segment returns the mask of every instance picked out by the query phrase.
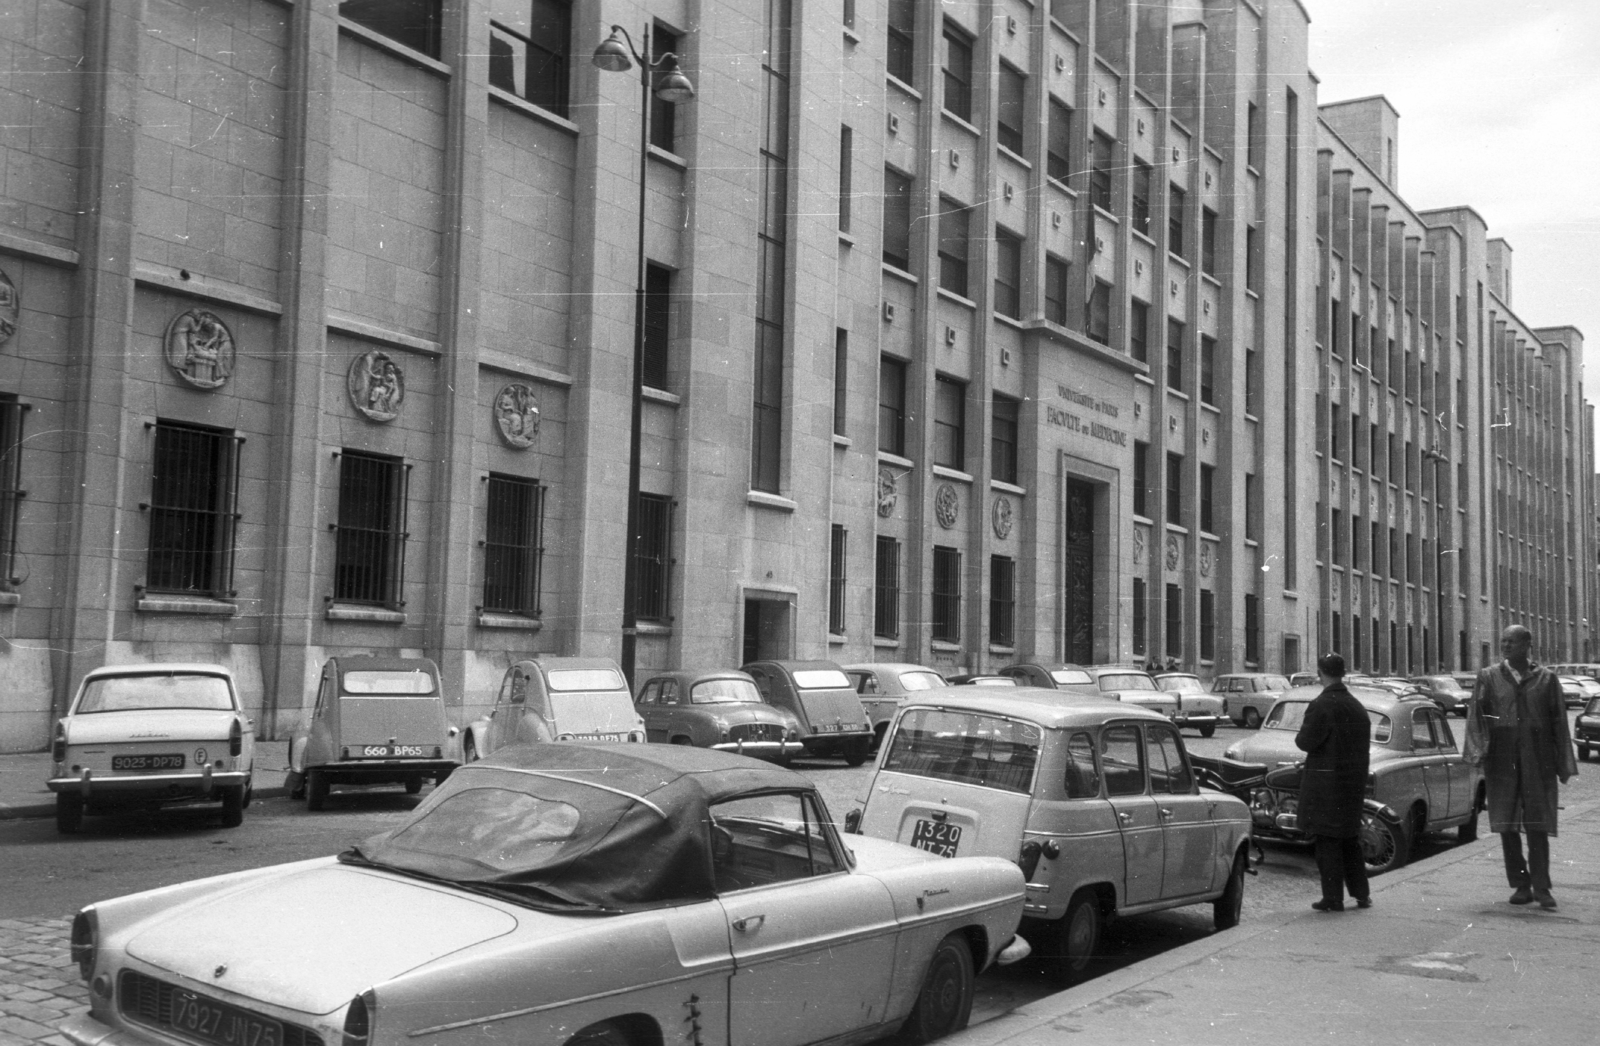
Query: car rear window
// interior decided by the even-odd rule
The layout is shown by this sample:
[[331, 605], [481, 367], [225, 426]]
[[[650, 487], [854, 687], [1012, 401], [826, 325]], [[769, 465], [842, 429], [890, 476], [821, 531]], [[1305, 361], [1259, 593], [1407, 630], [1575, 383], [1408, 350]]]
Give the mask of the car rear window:
[[1162, 690], [1168, 692], [1204, 692], [1204, 687], [1199, 677], [1189, 676], [1165, 676], [1156, 680], [1157, 686]]
[[435, 691], [434, 680], [431, 674], [422, 670], [396, 671], [357, 670], [343, 673], [343, 689], [345, 693], [363, 695], [408, 696], [430, 695]]
[[1049, 673], [1056, 684], [1086, 684], [1094, 681], [1087, 671], [1079, 670], [1058, 669]]
[[138, 710], [171, 709], [233, 710], [234, 706], [229, 686], [224, 678], [214, 675], [166, 673], [100, 677], [88, 681], [74, 711], [78, 714]]
[[1258, 689], [1281, 690], [1290, 688], [1290, 684], [1286, 676], [1265, 676], [1260, 679]]
[[[1310, 702], [1304, 701], [1279, 701], [1273, 708], [1262, 725], [1262, 729], [1287, 730], [1298, 731], [1303, 724], [1305, 714]], [[1367, 708], [1367, 714], [1372, 728], [1371, 739], [1372, 743], [1386, 743], [1391, 737], [1392, 725], [1388, 716]]]
[[979, 713], [937, 709], [913, 708], [900, 717], [882, 769], [926, 778], [968, 784], [1029, 795], [1043, 733], [1038, 725]]
[[598, 691], [624, 689], [624, 684], [620, 672], [609, 668], [596, 668], [594, 669], [574, 669], [552, 670], [547, 673], [548, 684], [551, 690], [572, 692], [583, 691]]
[[944, 679], [935, 672], [906, 672], [899, 675], [899, 683], [906, 692], [916, 692], [946, 685]]
[[1583, 715], [1600, 715], [1600, 697], [1590, 699], [1584, 711]]
[[1150, 677], [1141, 673], [1119, 673], [1115, 674], [1102, 674], [1098, 681], [1101, 691], [1130, 690], [1137, 690], [1154, 691], [1158, 689]]
[[753, 681], [738, 679], [716, 679], [696, 683], [691, 690], [691, 704], [740, 703], [761, 702], [761, 695]]
[[837, 688], [854, 689], [842, 671], [831, 669], [796, 670], [793, 675], [796, 686], [802, 689], [833, 689]]

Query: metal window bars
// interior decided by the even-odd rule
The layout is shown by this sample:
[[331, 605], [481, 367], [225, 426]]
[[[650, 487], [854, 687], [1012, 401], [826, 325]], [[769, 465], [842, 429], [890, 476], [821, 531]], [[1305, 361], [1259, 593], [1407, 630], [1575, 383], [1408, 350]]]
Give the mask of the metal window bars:
[[885, 638], [899, 638], [899, 578], [900, 542], [892, 537], [879, 536], [876, 541], [874, 600], [874, 635]]
[[674, 505], [670, 497], [640, 493], [639, 498], [639, 536], [636, 552], [636, 618], [640, 620], [659, 621], [669, 620], [672, 521]]
[[195, 425], [158, 420], [154, 424], [150, 500], [146, 505], [149, 523], [145, 589], [149, 591], [234, 598], [233, 578], [238, 489], [238, 448], [244, 439], [233, 432]]
[[333, 601], [381, 606], [393, 609], [403, 609], [404, 558], [410, 465], [398, 458], [345, 450], [340, 453], [338, 522], [330, 526], [336, 533]]
[[484, 549], [484, 582], [481, 609], [489, 612], [514, 614], [537, 619], [541, 614], [540, 601], [543, 549], [544, 488], [535, 480], [490, 473], [488, 477], [485, 536], [481, 544]]
[[961, 554], [957, 549], [936, 546], [933, 551], [932, 638], [939, 641], [956, 642], [960, 639], [961, 580]]
[[17, 537], [21, 502], [27, 492], [21, 489], [21, 457], [24, 417], [30, 406], [18, 401], [14, 395], [0, 396], [0, 590], [9, 590], [22, 580], [16, 575]]

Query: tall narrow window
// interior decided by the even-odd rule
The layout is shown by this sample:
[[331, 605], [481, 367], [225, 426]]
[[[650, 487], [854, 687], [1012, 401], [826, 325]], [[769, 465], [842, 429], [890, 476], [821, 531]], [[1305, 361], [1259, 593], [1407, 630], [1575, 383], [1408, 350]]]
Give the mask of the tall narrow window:
[[1136, 159], [1132, 165], [1131, 182], [1131, 202], [1130, 217], [1133, 231], [1145, 236], [1151, 235], [1151, 200], [1153, 171], [1152, 166]]
[[1166, 520], [1169, 524], [1182, 525], [1182, 510], [1181, 483], [1183, 456], [1169, 453], [1167, 459], [1165, 492], [1166, 506]]
[[991, 479], [1014, 484], [1018, 481], [1019, 400], [996, 392], [992, 401], [991, 442]]
[[880, 364], [878, 427], [878, 450], [903, 457], [906, 449], [905, 415], [906, 395], [906, 366], [904, 362], [883, 356]]
[[1148, 342], [1149, 304], [1133, 298], [1130, 303], [1129, 320], [1129, 348], [1133, 359], [1139, 362], [1148, 364]]
[[1183, 322], [1169, 318], [1167, 322], [1167, 348], [1166, 383], [1169, 388], [1180, 392], [1184, 391], [1184, 376], [1183, 369], [1184, 359], [1183, 346], [1186, 326]]
[[1166, 584], [1165, 631], [1165, 649], [1169, 657], [1181, 658], [1183, 653], [1183, 612], [1181, 587], [1175, 584]]
[[848, 375], [848, 331], [838, 327], [836, 331], [833, 384], [833, 434], [846, 436]]
[[1183, 189], [1172, 185], [1169, 191], [1168, 234], [1167, 251], [1180, 258], [1185, 257], [1185, 245], [1186, 195]]
[[1247, 165], [1259, 172], [1264, 170], [1265, 143], [1260, 112], [1257, 105], [1252, 102], [1247, 104], [1246, 115], [1247, 153]]
[[[442, 0], [341, 0], [338, 11], [339, 15], [435, 59], [440, 58]], [[512, 8], [525, 8], [525, 0]], [[492, 49], [494, 39], [491, 34]]]
[[887, 23], [887, 73], [908, 85], [913, 84], [915, 65], [915, 19], [918, 0], [889, 0]]
[[1149, 444], [1136, 440], [1134, 444], [1133, 465], [1133, 513], [1137, 516], [1149, 518], [1148, 503], [1148, 466]]
[[851, 228], [853, 143], [853, 129], [847, 126], [841, 126], [840, 131], [839, 164], [838, 223], [839, 231], [849, 233]]
[[997, 313], [1016, 319], [1021, 319], [1021, 289], [1022, 239], [1002, 229], [997, 228], [995, 233], [996, 263], [994, 282], [994, 309]]
[[999, 65], [997, 88], [997, 137], [1000, 145], [1016, 154], [1022, 155], [1025, 149], [1024, 120], [1026, 85], [1026, 76], [1003, 61]]
[[159, 420], [154, 429], [146, 586], [150, 591], [186, 593], [231, 598], [237, 490], [237, 438], [228, 431]]
[[1110, 309], [1113, 290], [1112, 284], [1096, 279], [1086, 304], [1086, 333], [1092, 340], [1109, 345], [1110, 337]]
[[931, 638], [936, 641], [956, 642], [960, 640], [961, 574], [961, 553], [955, 548], [935, 546], [933, 550], [933, 582], [932, 591]]
[[1216, 339], [1202, 334], [1200, 341], [1200, 394], [1201, 402], [1210, 405], [1215, 405], [1215, 381]]
[[1217, 214], [1213, 209], [1202, 207], [1201, 243], [1201, 269], [1205, 274], [1215, 276], [1217, 272]]
[[1261, 395], [1261, 364], [1260, 355], [1254, 348], [1247, 348], [1245, 356], [1245, 413], [1259, 418], [1262, 410]]
[[1215, 467], [1202, 464], [1199, 470], [1200, 492], [1200, 530], [1209, 533], [1216, 533], [1214, 506]]
[[791, 7], [788, 0], [769, 0], [765, 6], [765, 36], [760, 75], [766, 115], [761, 129], [759, 222], [757, 234], [754, 367], [750, 477], [751, 489], [771, 493], [780, 491], [782, 458], [786, 304], [787, 221], [790, 212], [788, 187], [790, 179], [788, 159], [791, 40]]
[[1097, 130], [1093, 136], [1092, 147], [1093, 151], [1090, 178], [1090, 199], [1092, 204], [1107, 211], [1112, 211], [1113, 166], [1114, 162], [1114, 140], [1109, 136]]
[[21, 454], [23, 442], [23, 423], [27, 408], [12, 394], [0, 394], [0, 590], [10, 590], [17, 582], [17, 537], [20, 505], [24, 495], [21, 485]]
[[1146, 583], [1143, 578], [1135, 577], [1132, 581], [1132, 625], [1131, 652], [1136, 655], [1142, 655], [1146, 653], [1148, 643], [1147, 634], [1147, 600]]
[[[492, 85], [517, 95], [556, 114], [566, 117], [568, 108], [569, 61], [571, 50], [571, 6], [568, 0], [490, 0], [489, 77]], [[403, 9], [422, 6], [415, 0], [393, 3], [386, 0], [373, 0], [361, 6], [376, 9], [390, 8], [384, 14], [405, 25]], [[348, 2], [341, 5], [341, 12], [356, 5]], [[436, 27], [433, 57], [438, 57]]]
[[[669, 153], [676, 152], [676, 103], [651, 92], [651, 111], [650, 144]], [[650, 47], [652, 60], [657, 61], [666, 54], [680, 55], [681, 36], [657, 22], [653, 27]]]
[[1072, 109], [1052, 97], [1048, 107], [1047, 150], [1047, 176], [1064, 184], [1068, 183], [1072, 170]]
[[836, 635], [844, 635], [846, 628], [847, 539], [847, 529], [839, 523], [831, 526], [829, 590], [829, 633]]
[[1045, 318], [1049, 321], [1063, 326], [1067, 324], [1068, 308], [1068, 293], [1070, 274], [1070, 265], [1066, 260], [1053, 255], [1046, 255], [1046, 262], [1044, 296], [1045, 302]]
[[400, 458], [348, 450], [340, 451], [339, 497], [333, 597], [335, 601], [383, 606], [395, 609], [403, 607], [403, 577], [409, 469]]
[[641, 367], [641, 380], [645, 386], [667, 390], [670, 356], [670, 300], [673, 275], [670, 270], [647, 262], [643, 316], [644, 326], [644, 349]]
[[934, 425], [934, 465], [965, 471], [964, 446], [965, 442], [964, 419], [966, 385], [959, 381], [939, 374], [935, 384]]
[[639, 534], [635, 559], [636, 594], [635, 605], [636, 617], [643, 621], [666, 621], [669, 617], [669, 582], [671, 570], [671, 543], [673, 504], [671, 497], [640, 493], [639, 498]]
[[1258, 665], [1261, 660], [1261, 627], [1260, 596], [1247, 592], [1244, 596], [1244, 660], [1249, 665]]
[[972, 44], [970, 39], [946, 18], [943, 30], [944, 61], [943, 68], [944, 109], [963, 120], [970, 122], [972, 117], [972, 93], [973, 73]]
[[938, 257], [940, 266], [939, 287], [963, 297], [968, 297], [968, 276], [970, 241], [969, 228], [971, 209], [945, 197], [941, 202], [939, 227]]
[[492, 473], [488, 476], [484, 542], [484, 581], [482, 599], [482, 610], [536, 618], [540, 616], [540, 593], [543, 548], [542, 541], [543, 490], [536, 480]]
[[1259, 294], [1261, 290], [1259, 279], [1261, 270], [1259, 253], [1260, 249], [1260, 240], [1256, 228], [1251, 225], [1245, 225], [1245, 251], [1246, 273], [1245, 285], [1247, 289]]
[[891, 168], [884, 168], [884, 207], [882, 261], [908, 273], [911, 269], [912, 178]]
[[1247, 540], [1259, 542], [1261, 534], [1261, 509], [1261, 486], [1255, 474], [1245, 473], [1244, 480], [1245, 499], [1246, 505], [1245, 536]]
[[1199, 621], [1198, 625], [1199, 654], [1201, 661], [1215, 661], [1215, 594], [1209, 590], [1201, 590], [1199, 594]]
[[892, 537], [877, 536], [875, 551], [874, 608], [874, 635], [883, 638], [899, 638], [899, 608], [900, 542]]
[[992, 555], [990, 561], [989, 642], [998, 646], [1011, 647], [1015, 642], [1015, 563], [1011, 557]]

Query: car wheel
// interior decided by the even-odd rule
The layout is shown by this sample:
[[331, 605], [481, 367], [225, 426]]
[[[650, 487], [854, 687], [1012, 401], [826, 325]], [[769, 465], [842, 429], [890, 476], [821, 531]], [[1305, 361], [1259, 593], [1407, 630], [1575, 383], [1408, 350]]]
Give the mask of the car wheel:
[[1236, 854], [1227, 884], [1223, 893], [1213, 904], [1213, 916], [1215, 928], [1220, 931], [1237, 927], [1241, 917], [1247, 867], [1247, 853], [1245, 848], [1241, 848]]
[[248, 809], [253, 799], [253, 777], [247, 779], [245, 784], [242, 804], [242, 808]]
[[472, 735], [468, 734], [463, 742], [463, 764], [468, 764], [477, 761], [479, 757]]
[[943, 939], [933, 953], [925, 979], [912, 1011], [902, 1028], [902, 1041], [914, 1044], [928, 1043], [967, 1027], [973, 1000], [975, 973], [972, 955], [966, 942], [960, 934], [950, 934]]
[[1247, 707], [1243, 712], [1244, 726], [1249, 729], [1258, 729], [1263, 721], [1260, 712], [1253, 707]]
[[871, 740], [862, 738], [848, 741], [843, 748], [842, 756], [847, 765], [851, 767], [858, 767], [865, 763], [870, 756]]
[[1215, 725], [1199, 727], [1200, 737], [1210, 739], [1214, 734], [1216, 729]]
[[58, 794], [56, 802], [56, 823], [59, 834], [75, 834], [80, 830], [84, 811], [84, 803], [80, 796], [64, 794]]
[[289, 797], [294, 800], [304, 800], [306, 791], [306, 783], [304, 774], [291, 770], [286, 773], [284, 786]]
[[1484, 786], [1480, 785], [1477, 793], [1474, 798], [1470, 819], [1457, 828], [1457, 842], [1463, 844], [1473, 842], [1478, 838], [1480, 815], [1486, 804]]
[[1362, 814], [1360, 830], [1361, 845], [1369, 876], [1378, 874], [1403, 866], [1408, 859], [1410, 842], [1405, 828], [1367, 810]]
[[1588, 761], [1590, 757], [1590, 746], [1584, 744], [1577, 745], [1578, 758], [1583, 761]]
[[632, 1046], [632, 1040], [618, 1025], [610, 1021], [604, 1021], [582, 1029], [568, 1041], [565, 1046]]
[[1103, 921], [1098, 895], [1090, 889], [1081, 889], [1070, 899], [1066, 912], [1054, 927], [1047, 957], [1055, 978], [1064, 985], [1071, 985], [1085, 979], [1093, 964], [1098, 947]]
[[325, 772], [318, 770], [308, 770], [307, 775], [306, 794], [307, 808], [311, 811], [319, 811], [323, 809], [329, 793], [329, 783]]
[[225, 788], [221, 790], [222, 807], [222, 827], [227, 828], [238, 827], [243, 821], [244, 790], [243, 785]]
[[406, 778], [404, 782], [404, 789], [406, 794], [413, 795], [420, 793], [423, 783], [423, 779], [421, 775], [411, 775]]

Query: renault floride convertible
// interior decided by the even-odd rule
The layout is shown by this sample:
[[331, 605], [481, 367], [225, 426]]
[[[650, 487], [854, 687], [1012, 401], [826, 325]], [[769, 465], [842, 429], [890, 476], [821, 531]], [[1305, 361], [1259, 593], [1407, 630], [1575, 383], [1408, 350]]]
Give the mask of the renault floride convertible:
[[73, 920], [72, 955], [89, 987], [90, 1010], [63, 1023], [64, 1034], [78, 1046], [522, 1046], [631, 1046], [687, 1042], [724, 1046], [861, 1043], [898, 1031], [913, 1042], [928, 1042], [966, 1025], [977, 972], [1027, 955], [1028, 945], [1015, 934], [1023, 909], [1023, 876], [1015, 862], [989, 856], [949, 860], [889, 841], [839, 836], [812, 782], [799, 774], [745, 757], [686, 746], [564, 743], [520, 745], [457, 770], [397, 826], [338, 855], [185, 883], [87, 906]]

